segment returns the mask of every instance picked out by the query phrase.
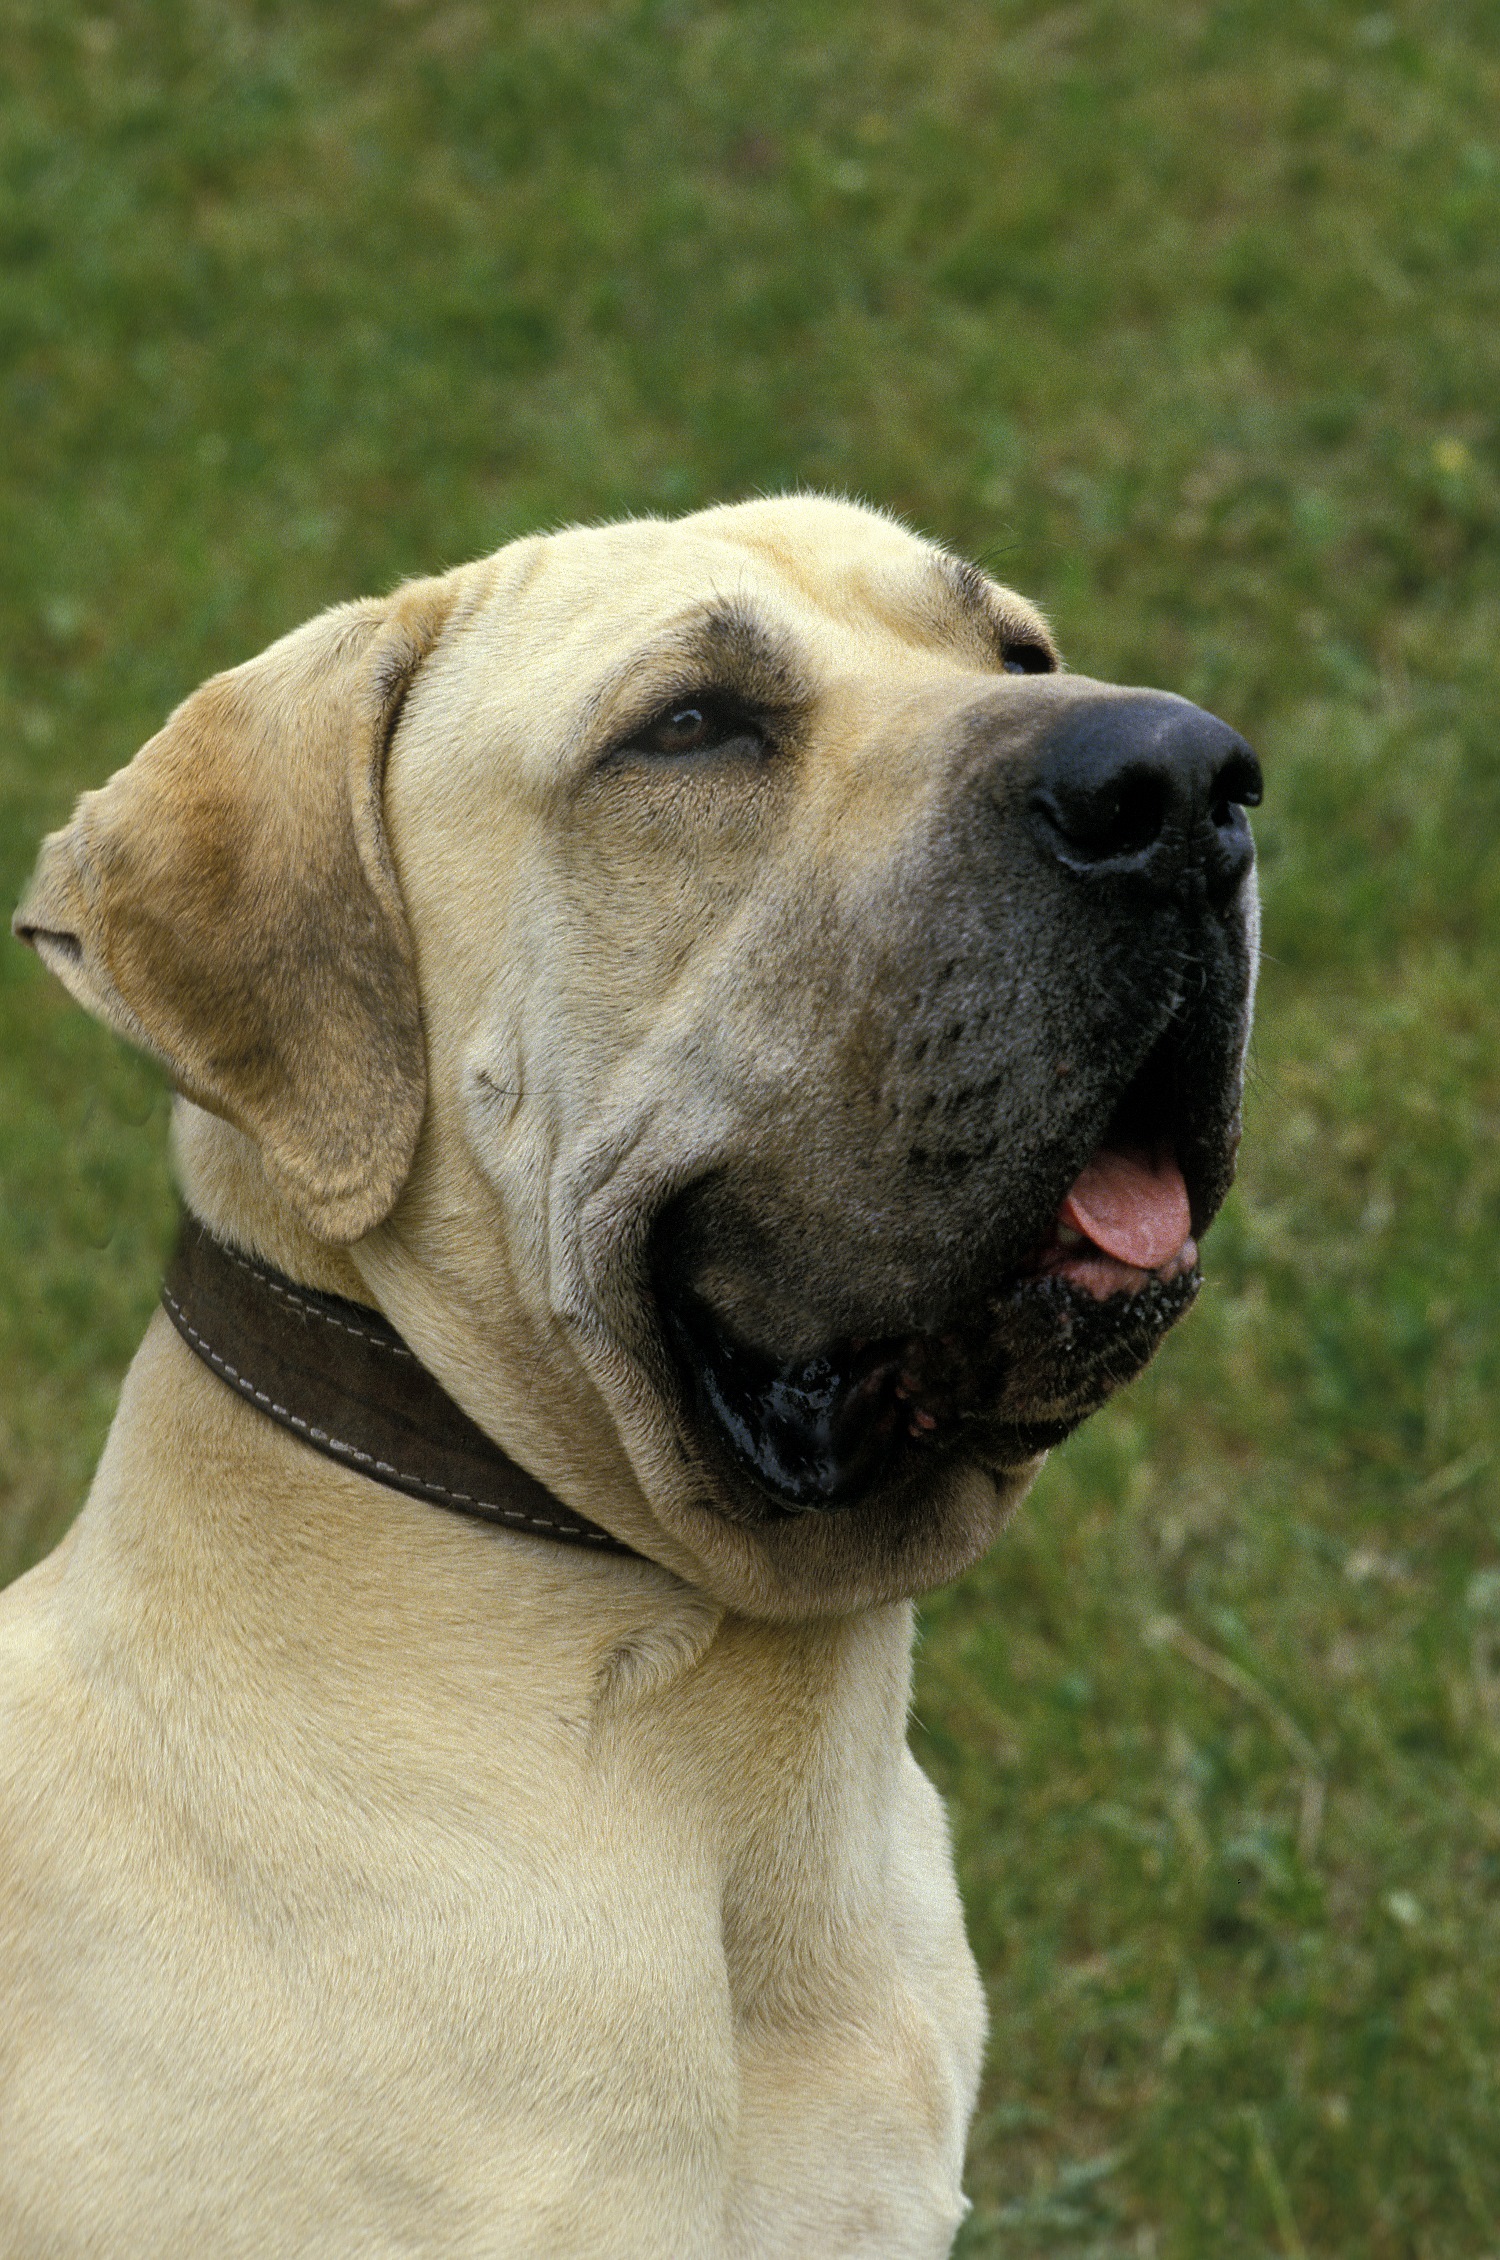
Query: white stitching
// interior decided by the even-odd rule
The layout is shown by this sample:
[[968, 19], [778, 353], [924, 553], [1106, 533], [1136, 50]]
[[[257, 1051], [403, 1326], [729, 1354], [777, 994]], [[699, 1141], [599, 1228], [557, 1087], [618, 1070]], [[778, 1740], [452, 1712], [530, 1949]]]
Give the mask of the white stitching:
[[592, 1544], [614, 1544], [608, 1534], [566, 1522], [530, 1515], [523, 1510], [449, 1491], [446, 1487], [400, 1470], [312, 1426], [275, 1401], [217, 1353], [191, 1322], [182, 1306], [164, 1284], [162, 1294], [176, 1321], [208, 1362], [241, 1393], [255, 1401], [276, 1418], [291, 1425], [319, 1445], [372, 1469], [376, 1476], [395, 1477], [457, 1507], [493, 1515], [510, 1524], [564, 1533]]
[[395, 1342], [339, 1319], [292, 1291], [275, 1277], [223, 1242], [218, 1242], [219, 1251], [238, 1267], [308, 1316], [319, 1320], [358, 1339], [385, 1350], [396, 1357], [412, 1360], [415, 1354], [405, 1345]]

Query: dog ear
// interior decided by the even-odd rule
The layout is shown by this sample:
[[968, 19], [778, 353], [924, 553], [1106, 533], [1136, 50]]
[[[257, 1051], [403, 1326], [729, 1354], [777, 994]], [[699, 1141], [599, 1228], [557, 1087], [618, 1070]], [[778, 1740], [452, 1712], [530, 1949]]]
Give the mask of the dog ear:
[[387, 600], [348, 604], [320, 616], [249, 663], [207, 681], [102, 789], [82, 796], [70, 825], [47, 838], [13, 927], [83, 1005], [162, 1063], [178, 1089], [252, 1137], [273, 1183], [320, 1239], [347, 1244], [386, 1216], [409, 1171], [426, 1103], [425, 1059], [413, 949], [383, 828], [381, 809], [386, 748], [411, 678], [441, 632], [456, 593], [451, 579], [409, 584]]

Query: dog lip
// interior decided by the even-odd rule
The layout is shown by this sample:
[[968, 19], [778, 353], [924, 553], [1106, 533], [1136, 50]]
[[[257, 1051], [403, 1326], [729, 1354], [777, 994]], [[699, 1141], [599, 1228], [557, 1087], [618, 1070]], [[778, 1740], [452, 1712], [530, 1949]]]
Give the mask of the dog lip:
[[[1132, 1371], [1144, 1362], [1196, 1291], [1196, 1246], [1190, 1239], [1169, 1262], [1147, 1273], [1090, 1248], [1083, 1252], [1052, 1243], [995, 1285], [963, 1323], [935, 1334], [849, 1338], [813, 1355], [781, 1360], [742, 1341], [702, 1297], [685, 1288], [657, 1296], [663, 1329], [699, 1421], [774, 1514], [855, 1508], [904, 1463], [909, 1469], [972, 1445], [981, 1461], [1015, 1466], [1060, 1441], [1126, 1378], [1111, 1347], [1133, 1327]], [[1072, 1351], [1079, 1340], [1087, 1346], [1081, 1361]]]
[[800, 1511], [850, 1504], [867, 1489], [896, 1438], [903, 1402], [901, 1343], [850, 1342], [813, 1357], [779, 1360], [740, 1341], [701, 1298], [689, 1292], [663, 1301], [667, 1330], [697, 1400], [740, 1467], [785, 1510]]
[[1075, 1250], [1063, 1244], [1060, 1237], [1036, 1260], [1035, 1275], [1061, 1278], [1099, 1302], [1120, 1294], [1132, 1295], [1142, 1293], [1153, 1278], [1166, 1283], [1193, 1272], [1198, 1263], [1197, 1242], [1189, 1235], [1166, 1263], [1148, 1268], [1131, 1265], [1082, 1240]]

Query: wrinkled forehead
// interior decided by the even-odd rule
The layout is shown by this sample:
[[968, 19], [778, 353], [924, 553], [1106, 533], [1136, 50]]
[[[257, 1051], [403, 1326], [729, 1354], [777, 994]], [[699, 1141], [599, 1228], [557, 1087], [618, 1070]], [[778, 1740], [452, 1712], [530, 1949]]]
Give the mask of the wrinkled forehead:
[[725, 506], [675, 521], [641, 520], [526, 539], [498, 553], [486, 568], [483, 591], [437, 668], [446, 704], [459, 700], [482, 738], [503, 734], [529, 766], [555, 767], [590, 714], [658, 674], [667, 693], [685, 685], [701, 648], [710, 674], [714, 653], [733, 644], [715, 629], [730, 620], [743, 641], [760, 635], [813, 694], [838, 678], [877, 669], [887, 684], [953, 670], [996, 672], [1007, 647], [1018, 642], [1052, 650], [1050, 634], [1035, 606], [874, 511], [812, 497]]

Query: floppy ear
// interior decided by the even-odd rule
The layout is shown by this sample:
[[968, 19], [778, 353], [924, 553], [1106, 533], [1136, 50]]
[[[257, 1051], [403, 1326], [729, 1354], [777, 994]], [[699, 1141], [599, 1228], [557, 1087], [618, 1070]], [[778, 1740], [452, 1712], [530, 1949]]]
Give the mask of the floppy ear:
[[47, 838], [13, 927], [83, 1005], [162, 1062], [182, 1093], [243, 1129], [258, 1145], [270, 1179], [321, 1239], [349, 1243], [386, 1215], [408, 1173], [425, 1107], [425, 1059], [413, 951], [381, 820], [385, 750], [409, 682], [440, 633], [456, 595], [452, 580], [411, 583], [387, 600], [345, 604], [195, 691], [125, 769], [81, 799], [69, 826]]

